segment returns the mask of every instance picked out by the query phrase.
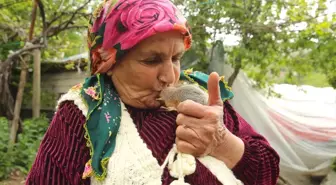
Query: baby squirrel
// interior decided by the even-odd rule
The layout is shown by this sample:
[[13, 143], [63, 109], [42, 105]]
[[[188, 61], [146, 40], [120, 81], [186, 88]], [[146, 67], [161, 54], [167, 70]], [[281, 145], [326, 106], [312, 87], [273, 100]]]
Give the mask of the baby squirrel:
[[170, 111], [176, 110], [177, 106], [182, 102], [186, 100], [191, 100], [195, 102], [199, 103], [203, 105], [207, 105], [208, 103], [208, 94], [198, 86], [193, 84], [181, 84], [181, 83], [175, 86], [170, 86], [162, 90], [160, 94], [160, 98], [157, 99], [162, 102], [167, 110]]

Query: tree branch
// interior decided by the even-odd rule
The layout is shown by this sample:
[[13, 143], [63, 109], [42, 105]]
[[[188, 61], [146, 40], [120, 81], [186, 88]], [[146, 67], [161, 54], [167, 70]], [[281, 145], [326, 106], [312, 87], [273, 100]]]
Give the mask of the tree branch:
[[5, 4], [0, 5], [0, 9], [5, 8], [12, 6], [16, 4], [22, 3], [29, 2], [29, 0], [22, 0], [20, 1], [16, 0]]
[[64, 16], [71, 15], [75, 14], [83, 16], [88, 16], [92, 15], [89, 13], [85, 13], [77, 12], [78, 13], [74, 12], [61, 12], [60, 15], [59, 15], [55, 17], [50, 21], [47, 23], [47, 27], [49, 27], [53, 24], [59, 19]]
[[69, 21], [66, 22], [65, 27], [68, 27], [71, 22], [73, 22], [73, 20], [79, 11], [83, 9], [89, 4], [91, 0], [89, 0], [80, 7], [76, 10], [69, 20]]
[[32, 13], [31, 24], [29, 31], [29, 36], [28, 41], [31, 41], [32, 40], [35, 26], [36, 19], [37, 5], [37, 1], [34, 1]]
[[65, 25], [68, 26], [73, 20], [77, 14], [81, 14], [78, 12], [82, 10], [91, 2], [91, 0], [87, 0], [82, 6], [77, 9], [72, 13], [59, 13], [61, 14], [57, 16], [48, 23], [48, 26], [47, 31], [48, 31], [52, 24], [56, 22], [57, 20], [66, 15], [72, 14], [70, 15], [72, 15], [69, 20], [64, 22], [59, 25], [61, 25], [65, 23], [69, 23]]
[[[54, 18], [47, 23], [48, 27], [50, 26], [57, 21], [57, 20], [66, 15], [71, 15], [75, 13], [76, 12], [60, 12], [57, 16], [57, 12], [55, 12], [55, 14]], [[72, 7], [70, 6], [65, 7], [67, 8], [63, 8], [66, 10]]]
[[83, 25], [81, 26], [70, 26], [62, 28], [57, 27], [53, 28], [52, 32], [50, 32], [48, 33], [48, 37], [51, 37], [56, 35], [63, 31], [73, 29], [84, 29], [88, 27]]
[[[31, 41], [26, 43], [26, 46], [8, 55], [6, 60], [4, 62], [0, 62], [0, 97], [2, 97], [0, 100], [0, 111], [5, 113], [6, 117], [13, 120], [13, 115], [14, 111], [13, 107], [14, 103], [14, 99], [11, 94], [9, 87], [10, 80], [12, 67], [15, 61], [20, 59], [20, 56], [30, 54], [27, 52], [37, 49], [46, 48], [47, 38], [58, 34], [63, 31], [71, 29], [78, 29], [87, 28], [87, 26], [80, 25], [75, 21], [80, 18], [80, 15], [84, 15], [83, 11], [92, 0], [86, 0], [80, 7], [76, 6], [73, 8], [70, 6], [66, 9], [74, 11], [71, 13], [62, 13], [59, 15], [52, 11], [48, 12], [48, 15], [54, 15], [55, 18], [50, 21], [48, 25], [47, 23], [46, 25], [44, 8], [41, 0], [33, 0], [38, 4], [42, 19], [43, 29], [41, 36], [36, 35]], [[21, 35], [20, 29], [25, 29], [19, 26], [13, 27], [6, 24], [0, 23], [0, 29], [10, 33], [6, 34], [9, 35]], [[15, 4], [21, 2], [29, 2], [29, 0], [19, 0], [4, 4], [7, 6]], [[56, 22], [60, 23], [56, 26], [54, 26], [55, 21]], [[12, 16], [17, 16], [14, 12]], [[0, 8], [4, 7], [3, 3]], [[64, 14], [67, 17], [63, 17]], [[74, 26], [72, 23], [76, 23]], [[25, 34], [25, 38], [27, 37]]]
[[[44, 3], [43, 5], [42, 0], [35, 0], [35, 2], [38, 6], [40, 10], [40, 14], [42, 19], [42, 28], [43, 32], [42, 30], [43, 39], [43, 43], [46, 47], [48, 45], [47, 34], [46, 30], [47, 28], [46, 20], [46, 16], [44, 8]], [[32, 40], [32, 39], [33, 38], [29, 39]]]
[[[61, 14], [50, 21], [51, 22], [46, 23], [46, 28], [44, 34], [46, 34], [38, 37], [35, 37], [31, 42], [34, 44], [38, 44], [42, 38], [46, 41], [47, 37], [51, 37], [56, 35], [63, 31], [73, 29], [80, 29], [87, 28], [87, 26], [82, 25], [70, 26], [71, 23], [73, 23], [77, 15], [90, 15], [85, 13], [79, 12], [82, 10], [91, 2], [91, 0], [87, 0], [86, 2], [72, 13], [66, 12], [59, 13]], [[67, 20], [60, 23], [56, 26], [50, 26], [65, 15], [69, 15], [70, 13], [71, 17]]]
[[16, 52], [13, 53], [8, 56], [4, 63], [9, 63], [14, 60], [14, 59], [18, 57], [25, 52], [30, 51], [36, 49], [42, 48], [45, 46], [43, 45], [30, 45], [32, 46], [28, 46], [16, 51]]

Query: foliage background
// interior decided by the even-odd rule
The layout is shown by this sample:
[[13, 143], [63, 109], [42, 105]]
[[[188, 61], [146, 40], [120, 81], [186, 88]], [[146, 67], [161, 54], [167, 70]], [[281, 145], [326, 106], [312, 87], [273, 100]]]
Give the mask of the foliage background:
[[8, 144], [9, 138], [8, 122], [6, 118], [1, 117], [0, 120], [0, 137], [0, 180], [8, 178], [8, 177], [12, 171], [18, 169], [25, 174], [27, 174], [36, 156], [36, 153], [44, 134], [46, 131], [49, 124], [49, 120], [45, 116], [41, 116], [41, 118], [35, 119], [28, 119], [24, 121], [23, 128], [24, 132], [18, 135], [18, 143], [16, 143], [13, 150], [9, 152]]

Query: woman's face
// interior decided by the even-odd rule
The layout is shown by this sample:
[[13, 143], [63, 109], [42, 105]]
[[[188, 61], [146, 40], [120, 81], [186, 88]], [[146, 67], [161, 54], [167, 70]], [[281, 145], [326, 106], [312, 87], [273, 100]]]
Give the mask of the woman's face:
[[179, 79], [180, 69], [180, 60], [185, 50], [183, 37], [179, 32], [174, 31], [159, 33], [144, 40], [138, 44], [111, 70], [112, 80], [119, 94], [121, 99], [126, 104], [138, 108], [143, 108], [148, 109], [160, 107], [160, 102], [156, 100], [163, 88], [177, 83]]

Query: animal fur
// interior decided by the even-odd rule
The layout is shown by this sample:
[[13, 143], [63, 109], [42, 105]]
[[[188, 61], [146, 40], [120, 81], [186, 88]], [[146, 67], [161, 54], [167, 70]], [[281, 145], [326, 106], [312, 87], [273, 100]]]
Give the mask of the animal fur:
[[168, 87], [161, 91], [159, 100], [161, 100], [166, 108], [169, 110], [176, 110], [178, 104], [184, 101], [189, 100], [199, 103], [203, 105], [207, 105], [208, 103], [208, 95], [206, 92], [196, 85], [190, 84], [179, 84], [177, 85]]

